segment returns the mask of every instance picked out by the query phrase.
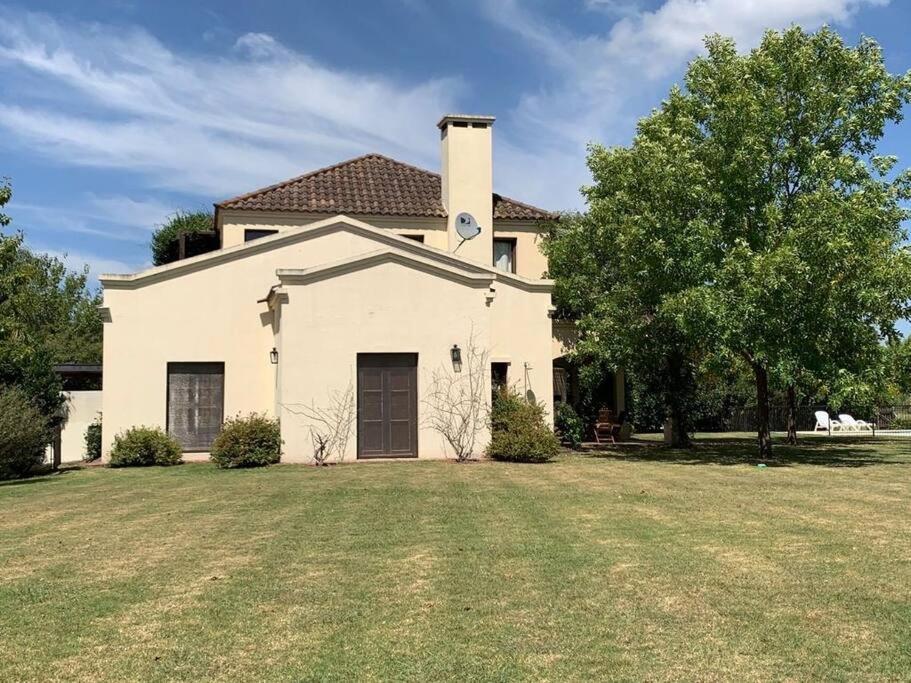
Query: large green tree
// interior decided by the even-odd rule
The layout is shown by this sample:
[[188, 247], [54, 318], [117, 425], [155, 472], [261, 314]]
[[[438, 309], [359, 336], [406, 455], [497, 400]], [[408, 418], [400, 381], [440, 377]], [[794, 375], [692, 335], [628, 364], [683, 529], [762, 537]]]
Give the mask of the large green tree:
[[102, 323], [99, 310], [100, 295], [87, 287], [87, 268], [78, 273], [69, 271], [59, 259], [33, 252], [24, 245], [22, 234], [0, 235], [0, 387], [20, 387], [46, 416], [56, 417], [61, 406], [60, 383], [53, 370], [53, 364], [65, 362], [101, 363]]
[[747, 365], [755, 381], [760, 456], [770, 457], [769, 396], [777, 387], [795, 400], [798, 385], [856, 386], [876, 375], [884, 341], [896, 338], [895, 321], [908, 315], [911, 296], [911, 260], [902, 223], [909, 216], [902, 203], [911, 196], [911, 175], [895, 171], [895, 160], [875, 154], [887, 124], [900, 121], [911, 90], [911, 75], [893, 76], [886, 70], [879, 46], [869, 38], [850, 48], [828, 28], [811, 35], [796, 27], [780, 33], [768, 32], [758, 48], [740, 55], [733, 41], [716, 36], [706, 39], [707, 55], [693, 61], [687, 72], [684, 89], [673, 89], [663, 105], [640, 123], [630, 148], [593, 148], [588, 159], [595, 183], [585, 191], [589, 212], [556, 229], [547, 247], [559, 297], [579, 313], [584, 342], [653, 377], [675, 422], [684, 422], [690, 370], [703, 356]]
[[867, 38], [852, 48], [828, 28], [811, 35], [795, 27], [781, 33], [767, 32], [759, 47], [745, 55], [739, 54], [733, 41], [715, 36], [707, 40], [708, 55], [692, 62], [686, 77], [685, 103], [700, 131], [698, 155], [711, 189], [701, 212], [715, 227], [724, 248], [713, 274], [699, 289], [723, 347], [746, 360], [756, 380], [760, 456], [770, 456], [769, 409], [770, 388], [777, 380], [792, 393], [803, 372], [826, 380], [840, 374], [861, 375], [881, 358], [881, 342], [896, 337], [895, 320], [908, 316], [911, 293], [911, 261], [902, 224], [908, 215], [901, 203], [911, 197], [911, 175], [894, 172], [895, 159], [875, 155], [887, 123], [900, 121], [911, 90], [911, 75], [894, 76], [886, 70], [878, 43]]
[[588, 205], [587, 214], [566, 216], [554, 226], [544, 242], [551, 277], [556, 279], [556, 300], [564, 313], [577, 319], [580, 333], [577, 355], [601, 360], [626, 370], [639, 395], [655, 396], [671, 421], [673, 445], [687, 445], [692, 418], [696, 371], [700, 356], [705, 354], [706, 333], [699, 328], [706, 315], [688, 315], [701, 304], [689, 294], [710, 276], [716, 242], [711, 225], [705, 223], [693, 209], [700, 204], [694, 198], [705, 194], [704, 168], [696, 155], [696, 132], [686, 110], [680, 109], [681, 95], [674, 92], [663, 108], [640, 122], [633, 144], [627, 148], [591, 147], [588, 162], [594, 181], [584, 192]]

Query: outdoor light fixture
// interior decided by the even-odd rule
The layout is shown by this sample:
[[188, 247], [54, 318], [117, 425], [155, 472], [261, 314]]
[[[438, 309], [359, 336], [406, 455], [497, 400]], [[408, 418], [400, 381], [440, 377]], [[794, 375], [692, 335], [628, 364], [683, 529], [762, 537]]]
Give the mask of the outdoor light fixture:
[[271, 364], [275, 365], [278, 364], [278, 353], [277, 348], [273, 347], [269, 355]]
[[458, 345], [454, 343], [450, 352], [453, 368], [455, 372], [461, 372], [462, 364], [461, 355], [461, 351]]

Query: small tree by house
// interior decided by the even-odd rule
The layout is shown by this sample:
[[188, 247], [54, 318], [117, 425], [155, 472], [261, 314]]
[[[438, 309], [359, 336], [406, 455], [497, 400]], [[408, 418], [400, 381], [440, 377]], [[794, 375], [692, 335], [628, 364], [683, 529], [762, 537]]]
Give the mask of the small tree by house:
[[22, 389], [15, 387], [0, 387], [0, 480], [27, 476], [43, 462], [46, 448], [52, 438], [52, 430], [47, 418], [34, 404]]
[[[61, 259], [30, 250], [26, 245], [22, 233], [0, 234], [0, 386], [20, 388], [36, 408], [55, 426], [64, 416], [60, 379], [53, 370], [53, 364], [67, 362], [98, 363], [101, 359], [102, 322], [99, 307], [101, 294], [88, 288], [88, 268], [73, 273]], [[11, 191], [8, 181], [0, 181], [0, 209], [11, 198]], [[0, 213], [0, 228], [10, 222], [10, 218]]]
[[152, 259], [154, 265], [162, 265], [179, 259], [178, 242], [182, 234], [193, 234], [211, 231], [214, 226], [214, 217], [212, 213], [207, 211], [182, 211], [178, 210], [163, 224], [157, 227], [153, 233], [151, 241]]
[[[12, 194], [12, 191], [9, 179], [4, 177], [5, 178], [0, 178], [0, 207], [4, 206], [11, 198]], [[0, 226], [5, 226], [9, 224], [11, 220], [9, 216], [0, 212]]]
[[488, 424], [489, 373], [488, 352], [478, 346], [473, 332], [465, 349], [461, 352], [462, 358], [460, 363], [444, 364], [434, 370], [423, 403], [425, 407], [425, 424], [440, 435], [445, 443], [452, 451], [458, 462], [463, 462], [475, 455], [478, 438]]
[[318, 405], [314, 402], [309, 405], [293, 404], [284, 406], [289, 412], [302, 418], [307, 424], [311, 438], [314, 464], [320, 466], [326, 464], [329, 459], [334, 457], [336, 462], [342, 462], [346, 456], [349, 442], [355, 426], [356, 416], [355, 387], [351, 380], [342, 390], [329, 391], [325, 404]]

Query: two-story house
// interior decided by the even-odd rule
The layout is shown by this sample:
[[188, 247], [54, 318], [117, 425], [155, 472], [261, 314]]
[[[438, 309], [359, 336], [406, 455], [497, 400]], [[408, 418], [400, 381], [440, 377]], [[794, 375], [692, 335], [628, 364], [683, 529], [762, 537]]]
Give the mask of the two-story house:
[[548, 266], [539, 248], [541, 223], [554, 217], [546, 211], [493, 193], [492, 142], [493, 117], [450, 115], [439, 120], [442, 168], [439, 175], [377, 154], [366, 155], [215, 204], [215, 228], [220, 249], [134, 274], [103, 276], [105, 318], [104, 340], [103, 441], [106, 455], [116, 434], [134, 425], [159, 425], [174, 435], [188, 452], [206, 453], [226, 417], [255, 411], [280, 417], [285, 461], [309, 461], [312, 452], [310, 430], [299, 408], [318, 408], [350, 386], [356, 401], [356, 422], [347, 457], [446, 457], [443, 439], [428, 425], [426, 396], [434, 371], [460, 371], [455, 361], [471, 345], [486, 352], [485, 395], [489, 401], [491, 383], [507, 382], [552, 411], [554, 396], [565, 398], [565, 380], [552, 361], [565, 351], [550, 319], [552, 282], [544, 278]]

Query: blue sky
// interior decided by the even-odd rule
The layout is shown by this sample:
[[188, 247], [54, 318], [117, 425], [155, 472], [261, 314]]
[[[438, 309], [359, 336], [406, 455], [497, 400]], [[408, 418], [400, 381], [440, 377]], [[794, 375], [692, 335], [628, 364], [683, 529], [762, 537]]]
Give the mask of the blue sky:
[[[13, 179], [14, 197], [7, 210], [33, 247], [66, 256], [74, 268], [88, 262], [93, 273], [131, 271], [148, 264], [150, 231], [176, 208], [191, 209], [368, 151], [376, 151], [435, 170], [439, 167], [436, 123], [442, 112], [495, 114], [495, 185], [499, 192], [551, 209], [580, 207], [578, 187], [586, 182], [585, 147], [589, 141], [625, 145], [636, 122], [677, 82], [708, 31], [733, 35], [744, 48], [754, 45], [767, 27], [832, 25], [851, 43], [864, 33], [881, 41], [891, 71], [911, 69], [911, 3], [895, 0], [577, 0], [372, 0], [368, 2], [189, 2], [110, 0], [34, 1], [0, 5], [0, 173]], [[890, 130], [882, 149], [911, 164], [911, 125]]]

